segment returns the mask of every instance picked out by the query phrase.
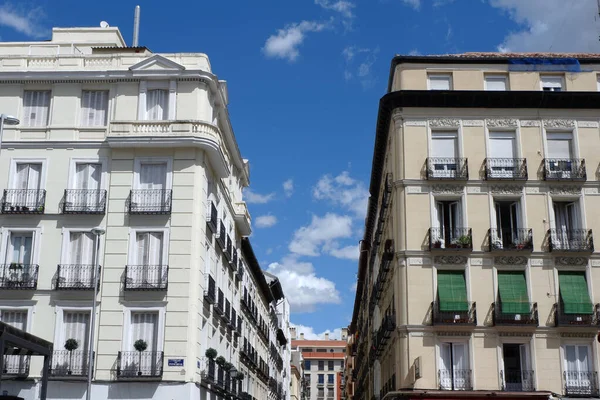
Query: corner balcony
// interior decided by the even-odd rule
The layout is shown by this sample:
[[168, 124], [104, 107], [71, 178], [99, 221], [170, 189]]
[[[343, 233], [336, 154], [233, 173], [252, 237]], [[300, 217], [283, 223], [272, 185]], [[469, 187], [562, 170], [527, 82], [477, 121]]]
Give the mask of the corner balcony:
[[1, 210], [3, 214], [44, 214], [45, 206], [46, 190], [36, 189], [5, 189], [4, 192], [1, 203]]
[[31, 290], [35, 290], [37, 287], [39, 265], [29, 264], [11, 263], [0, 265], [0, 289], [10, 289]]
[[106, 190], [69, 189], [68, 189], [65, 189], [62, 205], [62, 214], [105, 214], [106, 208], [107, 194]]
[[90, 363], [88, 350], [75, 350], [71, 351], [63, 350], [58, 351], [54, 351], [50, 363], [50, 368], [48, 373], [50, 377], [59, 378], [75, 378], [84, 379], [87, 377], [89, 368], [91, 363]]
[[485, 180], [491, 180], [526, 181], [528, 177], [527, 163], [525, 158], [486, 158], [484, 162], [485, 174]]
[[124, 288], [125, 291], [147, 291], [168, 290], [168, 266], [160, 265], [128, 265], [125, 267]]
[[472, 228], [458, 228], [448, 229], [436, 227], [429, 228], [429, 251], [472, 251], [473, 248], [472, 243]]
[[526, 305], [530, 311], [526, 313], [516, 313], [511, 310], [503, 310], [502, 304], [500, 301], [492, 304], [493, 308], [493, 322], [494, 326], [526, 326], [535, 327], [539, 326], [538, 308], [536, 302], [530, 303]]
[[543, 160], [543, 178], [547, 181], [586, 181], [587, 177], [585, 162], [585, 159], [565, 158], [555, 158], [553, 159], [547, 158]]
[[120, 379], [144, 379], [161, 378], [163, 373], [163, 351], [119, 351], [117, 359], [117, 377]]
[[29, 375], [30, 365], [30, 356], [22, 355], [4, 355], [2, 378], [10, 378], [21, 379], [25, 378]]
[[138, 190], [131, 190], [128, 203], [128, 210], [129, 214], [148, 215], [163, 215], [171, 213], [172, 203], [172, 190], [162, 189], [140, 189]]
[[522, 228], [511, 230], [506, 230], [494, 228], [488, 230], [489, 244], [489, 252], [502, 251], [533, 251], [533, 246], [532, 229], [526, 228]]
[[449, 158], [431, 157], [426, 159], [426, 178], [429, 180], [454, 180], [465, 181], [469, 179], [468, 166], [468, 158]]
[[[94, 290], [94, 273], [95, 265], [69, 264], [58, 265], [55, 280], [55, 290]], [[100, 285], [100, 279], [97, 279], [97, 284]], [[100, 267], [97, 272], [98, 276], [100, 273]]]
[[586, 304], [576, 304], [574, 308], [575, 308], [577, 312], [569, 312], [565, 310], [564, 306], [559, 302], [554, 304], [554, 311], [555, 327], [596, 327], [598, 324], [598, 317], [600, 310], [600, 304], [584, 303]]
[[450, 325], [454, 326], [458, 325], [471, 326], [477, 325], [476, 306], [476, 302], [468, 302], [456, 302], [445, 308], [454, 308], [451, 310], [440, 310], [440, 302], [431, 302], [432, 312], [432, 325]]
[[589, 371], [566, 371], [563, 373], [565, 389], [565, 395], [569, 397], [599, 397], [600, 393], [597, 380], [598, 380], [597, 373]]
[[590, 253], [594, 251], [593, 233], [591, 229], [588, 230], [584, 229], [548, 229], [549, 245], [549, 252], [585, 252]]

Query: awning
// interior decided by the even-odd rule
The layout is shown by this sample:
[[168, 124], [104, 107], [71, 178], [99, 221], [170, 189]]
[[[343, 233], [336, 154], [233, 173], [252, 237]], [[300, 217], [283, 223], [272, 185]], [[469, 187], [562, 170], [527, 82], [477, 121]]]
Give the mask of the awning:
[[564, 314], [593, 314], [593, 306], [591, 302], [585, 275], [583, 272], [559, 272], [559, 281], [560, 293]]
[[469, 307], [468, 308], [466, 285], [464, 274], [462, 271], [438, 271], [437, 277], [438, 279], [438, 287], [439, 309], [441, 311], [468, 311]]
[[523, 272], [498, 272], [498, 286], [501, 303], [501, 307], [502, 313], [515, 314], [529, 314], [531, 310], [530, 309], [525, 276]]

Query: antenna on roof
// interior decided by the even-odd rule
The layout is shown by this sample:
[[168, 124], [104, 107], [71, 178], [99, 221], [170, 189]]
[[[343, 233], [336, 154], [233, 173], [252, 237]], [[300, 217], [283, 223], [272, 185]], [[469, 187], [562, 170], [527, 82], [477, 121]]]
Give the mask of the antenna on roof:
[[100, 27], [103, 28], [108, 28], [109, 26], [108, 22], [104, 21], [101, 21], [100, 23]]
[[132, 46], [132, 47], [136, 47], [138, 46], [139, 38], [139, 34], [140, 14], [140, 7], [138, 4], [135, 8], [134, 17], [133, 41]]

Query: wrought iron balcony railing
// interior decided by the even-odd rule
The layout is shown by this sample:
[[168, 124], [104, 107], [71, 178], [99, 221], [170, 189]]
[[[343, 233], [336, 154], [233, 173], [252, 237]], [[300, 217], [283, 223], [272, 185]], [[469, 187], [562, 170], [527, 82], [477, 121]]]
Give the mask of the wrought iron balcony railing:
[[229, 323], [231, 319], [231, 304], [229, 300], [225, 300], [225, 306], [224, 310], [223, 319], [226, 323]]
[[201, 375], [201, 379], [209, 383], [214, 383], [216, 378], [216, 364], [215, 360], [207, 358], [202, 358], [200, 361], [200, 367]]
[[45, 210], [45, 206], [46, 190], [38, 189], [5, 189], [2, 200], [2, 213], [7, 214], [43, 214]]
[[[94, 273], [95, 265], [66, 264], [60, 264], [57, 268], [55, 283], [55, 290], [94, 290]], [[96, 279], [96, 282], [99, 286], [100, 279]], [[99, 277], [100, 272], [100, 268], [97, 272]]]
[[477, 325], [476, 302], [461, 302], [459, 301], [449, 305], [457, 310], [444, 311], [440, 310], [440, 304], [437, 302], [432, 302], [431, 306], [433, 311], [432, 320], [432, 325]]
[[503, 391], [514, 392], [531, 392], [535, 391], [535, 386], [534, 371], [532, 370], [509, 369], [500, 371], [501, 376], [502, 388]]
[[206, 290], [204, 292], [204, 299], [210, 304], [214, 304], [216, 300], [216, 284], [214, 278], [210, 275], [208, 275], [208, 282]]
[[448, 229], [441, 227], [433, 227], [429, 229], [429, 247], [431, 251], [436, 250], [473, 250], [472, 239], [472, 228], [458, 228]]
[[5, 355], [4, 358], [2, 375], [6, 377], [7, 376], [17, 377], [20, 378], [24, 378], [28, 376], [30, 367], [30, 356], [22, 355]]
[[217, 314], [217, 315], [222, 316], [224, 313], [224, 294], [222, 290], [218, 288], [218, 293], [217, 302], [214, 304], [213, 309]]
[[232, 259], [232, 250], [233, 248], [231, 236], [228, 233], [226, 236], [226, 247], [224, 253], [225, 256], [230, 263]]
[[563, 373], [564, 379], [565, 391], [565, 395], [571, 397], [598, 397], [600, 394], [598, 387], [598, 381], [597, 372], [577, 371], [566, 371]]
[[593, 234], [591, 229], [548, 229], [549, 241], [549, 250], [559, 252], [593, 252], [594, 250]]
[[579, 308], [584, 312], [576, 313], [566, 313], [562, 304], [559, 302], [554, 304], [554, 310], [555, 326], [567, 327], [598, 326], [598, 317], [600, 310], [600, 304], [587, 303], [581, 304]]
[[467, 158], [442, 158], [438, 157], [434, 158], [427, 158], [426, 177], [429, 180], [469, 180], [468, 166], [468, 162]]
[[226, 239], [225, 226], [222, 220], [220, 220], [219, 223], [219, 230], [216, 239], [217, 244], [218, 244], [222, 251], [225, 251], [226, 245]]
[[136, 190], [131, 190], [129, 201], [129, 214], [170, 214], [172, 207], [172, 190], [168, 189], [140, 189]]
[[11, 264], [4, 264], [0, 265], [0, 289], [23, 289], [27, 290], [36, 289], [37, 287], [39, 265], [33, 264], [9, 263]]
[[125, 271], [124, 290], [168, 290], [168, 265], [127, 265]]
[[118, 354], [117, 363], [117, 378], [158, 378], [162, 377], [163, 371], [163, 351], [128, 351], [122, 352], [121, 350]]
[[396, 327], [395, 313], [384, 317], [380, 327], [374, 335], [373, 341], [373, 345], [375, 348], [375, 357], [380, 357], [383, 352], [385, 348], [387, 343]]
[[106, 190], [84, 189], [66, 189], [64, 193], [64, 197], [62, 205], [62, 210], [63, 214], [105, 214], [106, 208], [107, 192]]
[[527, 228], [505, 229], [492, 228], [488, 230], [489, 242], [489, 251], [533, 251], [533, 244], [532, 229]]
[[547, 158], [543, 160], [543, 176], [544, 180], [555, 180], [578, 181], [585, 181], [587, 178], [586, 168], [584, 159], [564, 158]]
[[495, 326], [507, 325], [512, 326], [538, 326], [539, 324], [538, 308], [536, 302], [531, 303], [527, 303], [529, 311], [528, 313], [523, 313], [505, 312], [502, 308], [502, 304], [500, 301], [493, 303], [493, 322]]
[[52, 377], [77, 377], [82, 378], [87, 376], [90, 363], [88, 350], [74, 350], [72, 351], [63, 350], [59, 351], [54, 351], [52, 357], [48, 374]]
[[485, 165], [485, 180], [527, 180], [528, 176], [527, 163], [525, 158], [486, 158], [484, 163]]
[[218, 216], [218, 212], [216, 207], [213, 201], [209, 201], [209, 209], [207, 217], [207, 225], [213, 233], [217, 233]]
[[471, 369], [439, 369], [438, 374], [439, 386], [440, 390], [472, 390], [471, 373]]

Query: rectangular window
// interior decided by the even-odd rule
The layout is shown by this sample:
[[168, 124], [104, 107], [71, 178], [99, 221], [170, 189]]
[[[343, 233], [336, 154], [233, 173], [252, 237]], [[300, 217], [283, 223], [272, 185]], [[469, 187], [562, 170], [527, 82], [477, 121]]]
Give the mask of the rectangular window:
[[[152, 311], [153, 312], [139, 311], [132, 311], [131, 314], [130, 341], [132, 350], [135, 342], [140, 339], [145, 341], [147, 345], [146, 351], [153, 352], [157, 351], [158, 347], [158, 312]], [[149, 362], [153, 359], [146, 358]]]
[[[318, 361], [318, 369], [319, 371], [323, 371], [324, 369], [324, 361]], [[320, 376], [322, 376], [321, 374]]]
[[578, 231], [581, 227], [580, 221], [581, 221], [578, 201], [574, 202], [553, 202], [554, 216], [554, 221], [555, 229], [551, 238], [553, 247], [560, 250], [576, 249], [581, 246], [582, 235], [583, 233]]
[[167, 171], [167, 162], [141, 162], [139, 176], [139, 189], [148, 190], [162, 190], [166, 189]]
[[327, 350], [325, 349], [316, 349], [316, 352], [323, 353], [327, 352]]
[[442, 389], [447, 390], [469, 390], [471, 387], [471, 372], [469, 368], [468, 349], [467, 343], [458, 342], [456, 343], [443, 343], [440, 345], [439, 376], [440, 381], [439, 384]]
[[496, 216], [495, 221], [495, 230], [492, 232], [491, 243], [494, 249], [511, 249], [522, 250], [524, 246], [529, 245], [529, 233], [521, 231], [520, 201], [499, 200], [494, 202], [495, 212]]
[[559, 271], [559, 290], [560, 294], [561, 308], [564, 314], [593, 314], [593, 306], [590, 299], [586, 277], [584, 272]]
[[551, 133], [547, 133], [547, 138], [548, 158], [555, 159], [568, 159], [573, 158], [573, 137], [572, 133], [568, 132], [560, 133]]
[[41, 183], [42, 163], [38, 163], [16, 162], [16, 176], [14, 182], [14, 189], [35, 190], [39, 190], [41, 187]]
[[163, 264], [163, 232], [138, 232], [136, 235], [136, 252], [134, 265], [159, 266]]
[[585, 387], [585, 384], [592, 384], [591, 380], [594, 379], [589, 372], [593, 371], [592, 364], [590, 346], [586, 344], [581, 345], [575, 344], [564, 345], [565, 356], [566, 385], [573, 387]]
[[318, 382], [319, 384], [323, 384], [324, 382], [324, 374], [318, 374]]
[[504, 366], [503, 375], [505, 390], [513, 392], [529, 392], [535, 390], [533, 372], [529, 352], [529, 344], [521, 344], [505, 343], [502, 347]]
[[304, 362], [304, 366], [305, 370], [310, 370], [311, 366], [311, 361], [309, 360], [305, 360]]
[[102, 163], [80, 162], [75, 163], [75, 185], [74, 189], [89, 190], [96, 190], [100, 189], [101, 181], [102, 167]]
[[334, 370], [334, 361], [328, 361], [328, 370]]
[[429, 90], [452, 90], [452, 83], [451, 74], [428, 74], [428, 80]]
[[519, 169], [517, 164], [515, 132], [490, 132], [489, 137], [489, 153], [488, 166], [493, 178], [513, 178], [518, 176]]
[[540, 75], [541, 89], [544, 91], [563, 91], [563, 81], [564, 81], [562, 76], [558, 76]]
[[485, 75], [485, 90], [490, 91], [504, 91], [508, 90], [508, 77], [505, 75]]
[[431, 232], [433, 245], [438, 248], [448, 248], [457, 247], [461, 241], [467, 240], [462, 237], [468, 235], [462, 223], [462, 205], [460, 200], [454, 201], [435, 201], [436, 211], [436, 218], [434, 218], [434, 225]]
[[148, 90], [146, 94], [146, 114], [147, 120], [168, 120], [168, 115], [169, 91], [162, 89], [155, 89], [153, 90]]
[[334, 382], [334, 374], [328, 374], [328, 382], [329, 384], [333, 384]]
[[81, 126], [105, 126], [107, 121], [108, 97], [108, 91], [82, 91], [81, 108]]
[[502, 313], [509, 314], [530, 314], [530, 309], [526, 283], [526, 278], [524, 273], [520, 271], [516, 272], [498, 271], [498, 285], [500, 305]]
[[[27, 320], [28, 312], [25, 310], [5, 309], [0, 311], [0, 321], [5, 323], [20, 330], [27, 331]], [[27, 371], [29, 363], [25, 356], [17, 355], [4, 355], [4, 364], [3, 368], [6, 373], [15, 373], [19, 374]]]
[[81, 232], [72, 231], [68, 234], [70, 235], [68, 260], [68, 264], [83, 266], [90, 266], [94, 265], [94, 250], [95, 238], [93, 234], [85, 231]]
[[[77, 351], [86, 351], [88, 346], [90, 319], [90, 311], [64, 311], [63, 318], [63, 328], [62, 345], [69, 339], [75, 339], [78, 344]], [[81, 363], [81, 358], [77, 356], [77, 360]]]
[[14, 264], [12, 263], [27, 265], [32, 264], [33, 256], [32, 258], [33, 242], [33, 232], [10, 232], [9, 235], [8, 247], [6, 253], [6, 264]]
[[23, 125], [31, 127], [43, 127], [48, 125], [50, 99], [51, 91], [24, 91], [24, 112]]
[[434, 178], [452, 178], [457, 176], [457, 171], [459, 167], [458, 162], [458, 136], [457, 132], [432, 132], [431, 149], [431, 159], [429, 167]]
[[469, 308], [467, 298], [466, 280], [463, 271], [446, 271], [438, 270], [437, 275], [439, 308], [440, 312], [466, 312]]

